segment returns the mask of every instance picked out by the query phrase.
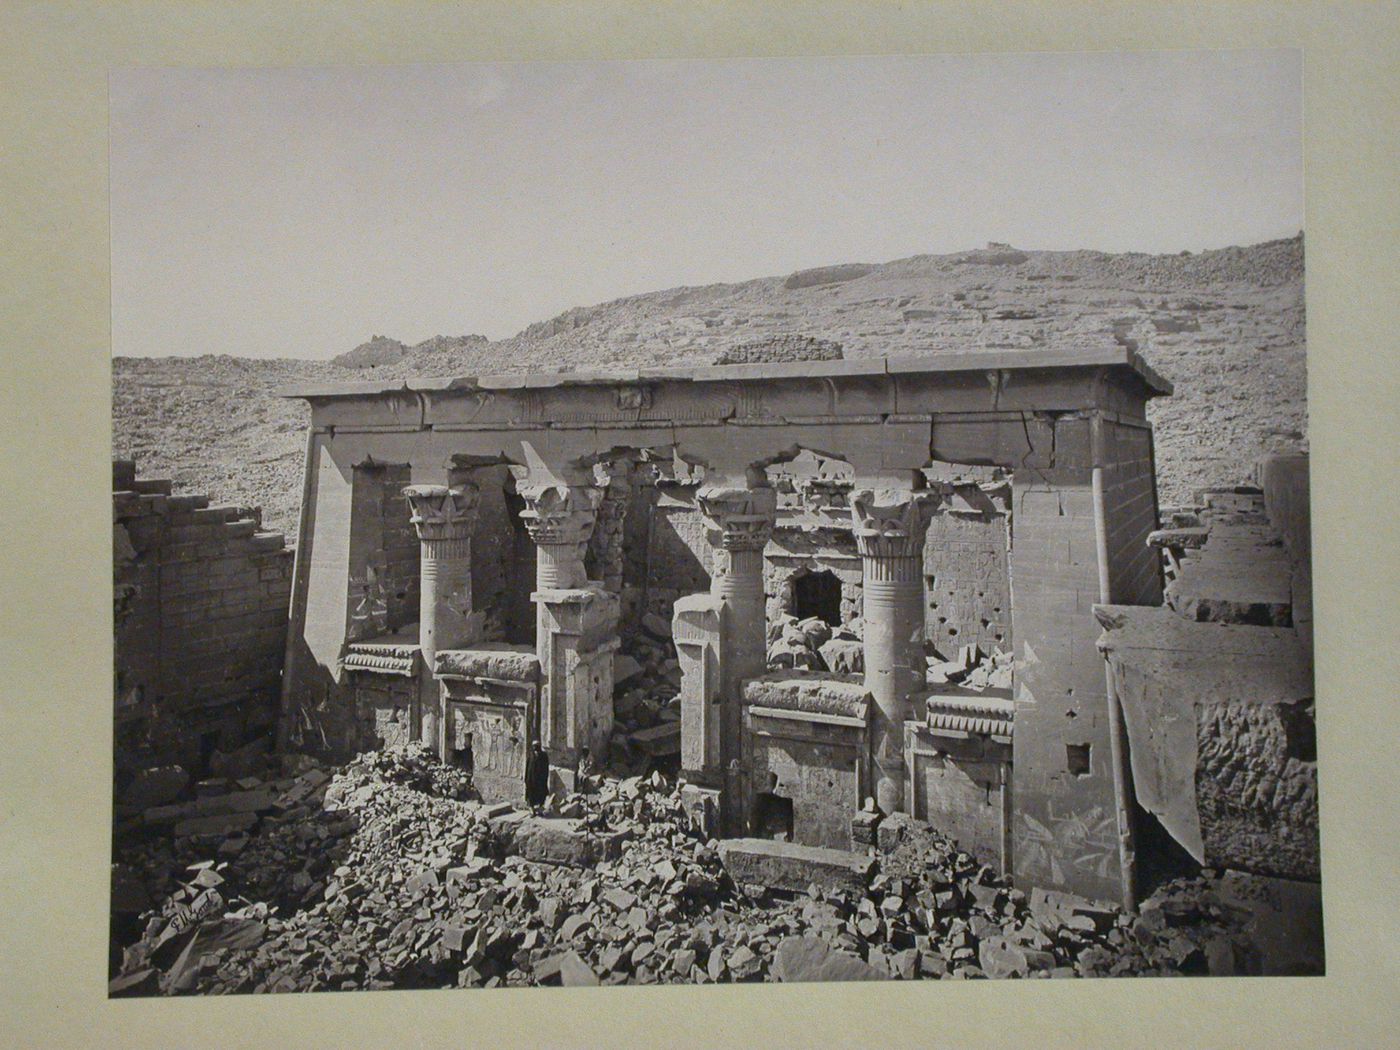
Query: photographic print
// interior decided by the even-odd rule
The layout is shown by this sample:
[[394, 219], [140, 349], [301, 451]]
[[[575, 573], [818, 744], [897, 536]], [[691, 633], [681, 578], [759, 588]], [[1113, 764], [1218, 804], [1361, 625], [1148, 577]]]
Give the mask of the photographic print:
[[1279, 50], [1073, 53], [111, 71], [114, 680], [110, 996], [627, 984], [1290, 975], [1324, 973], [1311, 608], [1300, 52]]

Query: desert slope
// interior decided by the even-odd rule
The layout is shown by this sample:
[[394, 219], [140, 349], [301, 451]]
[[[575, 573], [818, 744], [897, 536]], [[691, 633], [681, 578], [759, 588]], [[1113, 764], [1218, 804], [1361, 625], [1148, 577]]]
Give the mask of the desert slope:
[[495, 343], [476, 336], [438, 337], [410, 348], [381, 336], [341, 357], [350, 365], [302, 360], [257, 361], [221, 355], [196, 358], [116, 358], [113, 363], [114, 450], [137, 456], [144, 476], [172, 476], [181, 488], [209, 492], [217, 501], [263, 505], [267, 525], [293, 533], [299, 495], [305, 407], [273, 398], [275, 387], [307, 378], [383, 378], [706, 362], [735, 351], [790, 357], [834, 341], [848, 357], [942, 353], [994, 348], [1065, 349], [1115, 342], [1134, 347], [1176, 386], [1176, 395], [1153, 404], [1161, 500], [1184, 501], [1197, 486], [1244, 483], [1258, 454], [1306, 447], [1306, 381], [1302, 235], [1287, 240], [1181, 255], [1024, 251], [1002, 245], [948, 255], [922, 255], [878, 265], [849, 263], [738, 283], [664, 290], [574, 309]]

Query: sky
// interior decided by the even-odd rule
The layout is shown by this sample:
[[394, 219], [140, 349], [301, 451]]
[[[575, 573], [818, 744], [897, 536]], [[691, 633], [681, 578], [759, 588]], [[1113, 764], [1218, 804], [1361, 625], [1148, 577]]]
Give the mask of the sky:
[[128, 69], [111, 73], [110, 162], [114, 354], [329, 358], [381, 333], [412, 344], [437, 334], [504, 338], [570, 308], [675, 286], [737, 281], [841, 262], [877, 262], [1006, 242], [1021, 248], [1169, 252], [1248, 244], [1294, 234], [1303, 228], [1301, 54], [1295, 51], [1223, 51], [441, 65], [275, 69]]

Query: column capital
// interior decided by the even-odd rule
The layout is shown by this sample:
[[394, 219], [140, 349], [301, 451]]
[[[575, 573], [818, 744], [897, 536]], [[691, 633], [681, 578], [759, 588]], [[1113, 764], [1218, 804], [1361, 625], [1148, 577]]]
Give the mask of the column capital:
[[469, 483], [455, 486], [439, 485], [410, 485], [401, 490], [410, 505], [412, 523], [421, 541], [468, 538], [479, 502], [479, 491], [476, 485]]
[[911, 558], [921, 555], [928, 527], [934, 511], [942, 501], [942, 490], [858, 489], [850, 493], [851, 518], [857, 549], [863, 558]]
[[555, 545], [586, 542], [591, 534], [604, 493], [603, 489], [594, 485], [572, 485], [554, 481], [538, 483], [519, 483], [516, 489], [527, 505], [520, 515], [532, 540], [538, 545]]
[[719, 547], [727, 551], [762, 551], [771, 535], [776, 520], [777, 500], [776, 491], [770, 487], [746, 487], [715, 485], [704, 485], [696, 492], [696, 501], [709, 531], [719, 533]]

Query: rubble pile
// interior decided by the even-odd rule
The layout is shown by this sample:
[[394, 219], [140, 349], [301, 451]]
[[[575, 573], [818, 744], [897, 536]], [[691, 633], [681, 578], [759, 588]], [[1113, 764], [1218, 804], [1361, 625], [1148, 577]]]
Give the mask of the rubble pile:
[[[771, 620], [767, 634], [767, 664], [770, 670], [793, 669], [842, 674], [858, 674], [864, 672], [862, 639], [863, 623], [861, 617], [834, 627], [817, 616], [802, 619], [786, 614]], [[988, 689], [1011, 689], [1013, 653], [996, 648], [988, 653], [974, 643], [961, 646], [955, 659], [945, 660], [935, 652], [927, 656], [926, 682], [930, 686], [955, 685], [981, 692]]]
[[622, 649], [614, 662], [614, 726], [612, 751], [608, 757], [608, 764], [614, 771], [637, 773], [645, 772], [659, 760], [680, 755], [680, 702], [681, 670], [670, 636], [670, 627], [658, 617], [646, 617], [644, 630], [633, 632], [625, 638]]
[[809, 617], [800, 620], [790, 614], [785, 614], [769, 622], [767, 664], [770, 669], [802, 669], [854, 675], [863, 671], [862, 620], [858, 618], [834, 627], [819, 617]]
[[930, 656], [927, 661], [926, 681], [929, 686], [956, 685], [979, 692], [991, 689], [1011, 690], [1014, 654], [996, 647], [988, 654], [975, 644], [961, 646], [956, 659], [942, 660]]
[[[173, 834], [174, 825], [150, 825], [144, 839], [118, 838], [114, 871], [114, 909], [140, 918], [113, 969], [112, 995], [438, 987], [682, 983], [779, 980], [1052, 977], [1133, 973], [1236, 972], [1250, 968], [1249, 946], [1240, 931], [1247, 915], [1217, 899], [1206, 879], [1171, 884], [1131, 918], [1068, 896], [1039, 892], [1029, 898], [927, 827], [894, 817], [884, 823], [862, 884], [781, 890], [731, 879], [719, 842], [703, 840], [684, 814], [678, 786], [662, 775], [581, 778], [582, 792], [555, 796], [548, 816], [469, 800], [464, 776], [411, 747], [362, 756], [335, 774], [313, 766], [292, 777], [230, 791], [223, 807], [260, 806], [221, 833]], [[265, 808], [247, 795], [272, 799]]]

